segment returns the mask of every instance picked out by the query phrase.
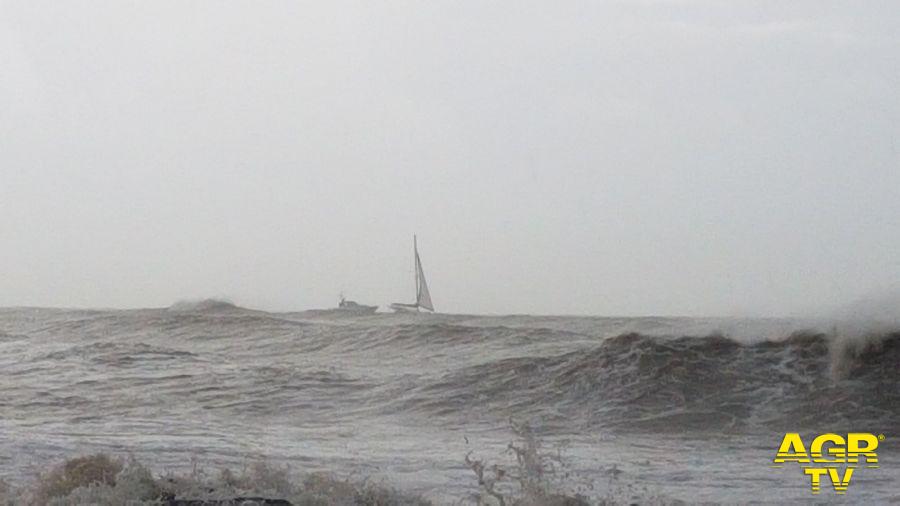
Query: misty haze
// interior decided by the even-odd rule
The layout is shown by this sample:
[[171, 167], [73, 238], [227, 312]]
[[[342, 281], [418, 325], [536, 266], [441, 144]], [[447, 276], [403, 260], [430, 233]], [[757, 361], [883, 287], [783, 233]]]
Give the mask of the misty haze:
[[[150, 504], [485, 505], [896, 503], [900, 460], [900, 98], [900, 6], [891, 3], [719, 2], [700, 0], [433, 2], [149, 2], [0, 0], [0, 394], [0, 505]], [[878, 465], [856, 467], [847, 486], [824, 479], [820, 492], [799, 465], [772, 466], [784, 434], [797, 432], [807, 441], [824, 433], [878, 435]]]

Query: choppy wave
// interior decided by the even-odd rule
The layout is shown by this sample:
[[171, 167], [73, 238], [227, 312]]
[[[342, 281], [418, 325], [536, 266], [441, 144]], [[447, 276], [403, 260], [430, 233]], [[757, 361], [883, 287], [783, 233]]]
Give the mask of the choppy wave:
[[479, 413], [500, 413], [544, 419], [548, 427], [563, 430], [598, 426], [660, 431], [709, 430], [734, 430], [764, 428], [806, 429], [821, 426], [897, 428], [900, 402], [900, 333], [866, 337], [860, 341], [844, 342], [819, 333], [797, 333], [784, 340], [744, 344], [722, 336], [667, 338], [646, 336], [633, 333], [610, 338], [590, 348], [552, 356], [507, 358], [460, 369], [420, 388], [400, 402], [404, 409], [422, 410], [432, 415], [460, 415], [471, 418]]
[[[162, 310], [52, 313], [0, 333], [0, 343], [22, 354], [7, 372], [39, 385], [50, 368], [63, 366], [101, 380], [60, 385], [48, 390], [64, 398], [73, 395], [96, 399], [98, 390], [129, 392], [131, 402], [137, 398], [134, 388], [158, 386], [154, 396], [170, 396], [168, 406], [193, 405], [209, 411], [248, 406], [261, 413], [342, 418], [347, 412], [393, 413], [490, 423], [513, 416], [538, 419], [554, 430], [578, 430], [587, 427], [622, 427], [653, 430], [722, 430], [856, 423], [896, 426], [900, 394], [900, 333], [884, 333], [843, 340], [812, 331], [792, 333], [786, 338], [748, 342], [716, 334], [699, 337], [674, 337], [617, 331], [634, 327], [696, 330], [697, 321], [670, 319], [574, 319], [547, 318], [428, 317], [423, 319], [396, 319], [390, 315], [323, 321], [245, 310], [226, 302], [210, 301], [181, 305], [178, 311]], [[101, 404], [115, 404], [116, 399], [104, 397]]]
[[[837, 338], [800, 321], [672, 318], [593, 318], [525, 316], [403, 315], [331, 316], [327, 313], [269, 313], [214, 303], [200, 303], [176, 308], [115, 311], [0, 309], [0, 366], [5, 382], [0, 397], [0, 455], [30, 454], [49, 459], [85, 450], [139, 451], [150, 464], [183, 466], [180, 451], [198, 452], [230, 465], [247, 453], [322, 461], [324, 466], [345, 466], [347, 451], [382, 464], [395, 454], [382, 441], [391, 437], [418, 448], [434, 443], [434, 434], [446, 435], [448, 448], [463, 440], [457, 433], [504, 434], [509, 419], [524, 420], [547, 435], [697, 433], [769, 434], [787, 430], [897, 432], [900, 426], [900, 332], [889, 331]], [[25, 472], [25, 464], [13, 459], [0, 459], [0, 476]], [[444, 452], [454, 468], [465, 447]]]
[[235, 311], [241, 309], [231, 301], [226, 299], [208, 298], [209, 299], [189, 300], [181, 300], [174, 303], [169, 307], [169, 311], [182, 312], [222, 312]]
[[143, 364], [154, 361], [183, 360], [197, 360], [197, 355], [189, 351], [141, 343], [96, 342], [91, 344], [77, 345], [40, 355], [37, 359], [56, 361], [73, 360], [85, 360], [115, 367], [122, 367], [135, 364]]

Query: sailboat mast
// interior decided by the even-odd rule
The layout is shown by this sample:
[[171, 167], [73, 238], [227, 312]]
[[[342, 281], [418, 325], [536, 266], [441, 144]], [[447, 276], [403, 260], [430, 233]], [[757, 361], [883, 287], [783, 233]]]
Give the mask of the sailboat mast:
[[418, 276], [419, 276], [419, 258], [417, 250], [417, 239], [414, 233], [414, 267], [415, 273], [416, 295], [416, 311], [419, 312], [419, 308], [418, 303], [420, 296], [420, 288]]

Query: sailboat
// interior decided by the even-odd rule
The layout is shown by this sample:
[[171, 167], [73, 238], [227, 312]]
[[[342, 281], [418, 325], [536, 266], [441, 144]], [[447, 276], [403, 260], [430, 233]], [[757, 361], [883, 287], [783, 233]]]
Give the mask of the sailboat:
[[416, 302], [413, 304], [397, 303], [393, 303], [388, 307], [397, 312], [418, 312], [422, 309], [433, 312], [434, 309], [417, 248], [417, 242], [415, 234], [414, 237], [414, 250], [415, 272], [416, 294]]

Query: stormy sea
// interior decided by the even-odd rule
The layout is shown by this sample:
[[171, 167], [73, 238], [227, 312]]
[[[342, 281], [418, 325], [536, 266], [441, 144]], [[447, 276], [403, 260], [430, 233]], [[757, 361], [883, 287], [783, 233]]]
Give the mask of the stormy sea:
[[[900, 503], [900, 336], [895, 329], [861, 329], [835, 323], [787, 319], [616, 318], [512, 315], [375, 314], [362, 317], [327, 311], [272, 313], [241, 308], [226, 302], [204, 301], [165, 308], [132, 310], [0, 309], [0, 504], [124, 504], [123, 500], [214, 500], [245, 496], [312, 504], [498, 504], [573, 504]], [[784, 432], [799, 432], [806, 438], [822, 433], [868, 432], [885, 436], [878, 448], [879, 468], [857, 468], [846, 493], [840, 496], [826, 484], [816, 496], [799, 465], [771, 466]], [[167, 499], [146, 497], [146, 487], [159, 487], [171, 484]], [[99, 468], [94, 479], [76, 482], [74, 473]], [[104, 465], [119, 477], [103, 475]]]

